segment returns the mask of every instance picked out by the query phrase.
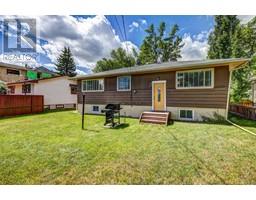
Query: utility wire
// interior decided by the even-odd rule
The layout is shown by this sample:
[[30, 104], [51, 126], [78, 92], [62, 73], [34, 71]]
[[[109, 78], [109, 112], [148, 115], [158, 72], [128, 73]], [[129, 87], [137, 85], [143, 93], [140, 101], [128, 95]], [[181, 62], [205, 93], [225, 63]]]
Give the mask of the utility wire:
[[120, 33], [120, 35], [123, 41], [126, 40], [124, 38], [123, 31], [122, 33], [121, 28], [116, 16], [115, 14], [114, 18], [118, 27], [118, 29]]
[[125, 39], [124, 43], [125, 41], [126, 52], [128, 53], [127, 41], [126, 43], [127, 40], [127, 36], [126, 33], [125, 22], [123, 14], [122, 16], [122, 20], [124, 32]]

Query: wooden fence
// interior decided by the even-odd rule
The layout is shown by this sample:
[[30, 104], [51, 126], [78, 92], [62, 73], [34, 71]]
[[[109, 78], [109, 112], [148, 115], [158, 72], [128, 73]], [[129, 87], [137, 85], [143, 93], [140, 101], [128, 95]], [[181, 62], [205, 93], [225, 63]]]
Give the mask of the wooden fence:
[[0, 117], [5, 116], [9, 116], [25, 114], [38, 113], [43, 112], [44, 108], [44, 97], [41, 95], [0, 95]]
[[229, 111], [231, 113], [247, 119], [256, 120], [256, 107], [254, 106], [248, 106], [237, 104], [230, 104]]

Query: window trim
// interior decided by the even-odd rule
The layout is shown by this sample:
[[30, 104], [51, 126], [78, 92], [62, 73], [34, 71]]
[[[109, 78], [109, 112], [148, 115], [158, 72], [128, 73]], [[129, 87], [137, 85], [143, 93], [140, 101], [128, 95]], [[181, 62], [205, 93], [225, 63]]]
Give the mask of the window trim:
[[[179, 114], [178, 112], [179, 116], [179, 119], [182, 120], [190, 121], [194, 121], [194, 110], [193, 109], [189, 109], [183, 108], [184, 109], [179, 109]], [[186, 118], [180, 117], [180, 112], [183, 110], [188, 111], [192, 111], [192, 119], [188, 118]]]
[[[100, 106], [98, 105], [92, 105], [92, 113], [100, 113], [101, 111], [100, 110]], [[94, 111], [93, 109], [95, 106], [98, 107], [98, 111]]]
[[[21, 71], [17, 69], [11, 69], [7, 68], [6, 70], [6, 74], [9, 75], [21, 76]], [[14, 72], [15, 71], [19, 73], [15, 74], [17, 73], [10, 73], [10, 71]]]
[[[105, 86], [105, 79], [103, 78], [100, 78], [96, 79], [90, 79], [82, 80], [81, 82], [81, 86], [82, 92], [104, 92]], [[88, 81], [92, 81], [93, 80], [103, 80], [103, 89], [101, 90], [84, 90], [83, 86], [83, 82]]]
[[[32, 84], [30, 83], [26, 84], [22, 84], [22, 94], [32, 94]], [[24, 92], [23, 87], [27, 86], [25, 85], [30, 85], [30, 92]]]
[[[215, 71], [214, 68], [208, 68], [204, 69], [200, 69], [188, 70], [176, 71], [175, 80], [175, 85], [176, 89], [213, 89], [214, 87], [214, 76], [215, 78], [214, 71]], [[199, 87], [194, 86], [184, 87], [185, 86], [181, 87], [178, 87], [178, 73], [189, 72], [196, 72], [199, 71], [211, 71], [211, 86], [197, 86]]]
[[[126, 75], [122, 76], [118, 76], [117, 79], [117, 91], [123, 92], [124, 91], [131, 91], [131, 83], [132, 80], [130, 75]], [[119, 89], [119, 83], [118, 79], [122, 77], [129, 77], [130, 78], [130, 82], [129, 87], [130, 89]]]

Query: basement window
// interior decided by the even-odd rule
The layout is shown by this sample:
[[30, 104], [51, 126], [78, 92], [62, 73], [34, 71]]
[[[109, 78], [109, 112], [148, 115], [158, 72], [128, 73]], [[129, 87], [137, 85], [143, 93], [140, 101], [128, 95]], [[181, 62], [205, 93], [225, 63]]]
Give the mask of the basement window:
[[93, 112], [99, 112], [99, 106], [93, 106], [92, 109]]
[[179, 113], [179, 118], [185, 120], [193, 120], [193, 110], [180, 110]]

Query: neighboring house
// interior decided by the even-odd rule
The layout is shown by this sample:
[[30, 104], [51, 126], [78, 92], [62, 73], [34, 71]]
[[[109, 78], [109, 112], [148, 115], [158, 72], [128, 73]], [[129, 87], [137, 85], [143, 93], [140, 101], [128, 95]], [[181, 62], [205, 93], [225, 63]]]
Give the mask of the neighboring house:
[[252, 79], [252, 100], [255, 106], [256, 104], [256, 77], [255, 77], [253, 78]]
[[9, 64], [0, 62], [0, 81], [7, 82], [11, 82], [24, 80], [26, 79], [26, 75], [27, 69], [25, 67], [17, 65]]
[[77, 88], [76, 81], [68, 79], [70, 78], [66, 76], [60, 76], [58, 77], [54, 77], [42, 79], [33, 80], [17, 81], [19, 82], [8, 83], [9, 94], [20, 94], [24, 95], [28, 94], [37, 95], [43, 95], [44, 97], [44, 104], [45, 106], [49, 106], [50, 108], [54, 108], [59, 105], [72, 105], [76, 104], [77, 100]]
[[59, 76], [58, 74], [54, 72], [49, 70], [46, 68], [42, 66], [41, 67], [35, 68], [27, 68], [27, 79], [32, 80], [39, 79], [48, 78], [52, 77]]
[[203, 120], [204, 117], [212, 118], [217, 115], [227, 117], [229, 97], [229, 91], [230, 87], [229, 83], [231, 71], [242, 67], [249, 59], [218, 59], [214, 60], [190, 61], [181, 61], [147, 65], [124, 68], [86, 75], [83, 75], [72, 78], [78, 81], [78, 110], [81, 111], [82, 105], [82, 96], [85, 95], [85, 111], [88, 113], [100, 113], [107, 103], [120, 103], [122, 108], [121, 114], [134, 117], [139, 117], [142, 112], [147, 111], [170, 111], [172, 119], [191, 120]]
[[33, 80], [37, 79], [46, 78], [57, 76], [57, 73], [53, 72], [49, 70], [44, 67], [35, 68], [31, 68], [22, 66], [4, 63], [0, 62], [0, 80], [6, 82], [6, 83], [11, 82], [13, 82], [25, 80]]

